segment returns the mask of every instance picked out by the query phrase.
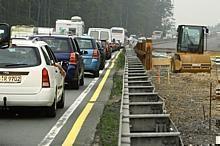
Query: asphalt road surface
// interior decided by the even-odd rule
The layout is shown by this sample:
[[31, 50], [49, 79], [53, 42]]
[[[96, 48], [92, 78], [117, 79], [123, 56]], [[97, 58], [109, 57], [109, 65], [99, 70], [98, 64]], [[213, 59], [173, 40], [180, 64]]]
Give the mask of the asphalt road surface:
[[[81, 86], [79, 90], [65, 90], [65, 108], [57, 110], [57, 116], [54, 118], [49, 118], [45, 116], [43, 112], [38, 109], [25, 109], [13, 111], [0, 111], [0, 145], [19, 145], [23, 146], [42, 145], [62, 145], [68, 134], [72, 126], [87, 103], [93, 93], [96, 89], [105, 74], [106, 70], [105, 69], [99, 78], [94, 78], [90, 75], [88, 73], [85, 78], [85, 85]], [[109, 91], [105, 91], [105, 95], [110, 95], [110, 87]], [[92, 119], [97, 121], [98, 119]]]

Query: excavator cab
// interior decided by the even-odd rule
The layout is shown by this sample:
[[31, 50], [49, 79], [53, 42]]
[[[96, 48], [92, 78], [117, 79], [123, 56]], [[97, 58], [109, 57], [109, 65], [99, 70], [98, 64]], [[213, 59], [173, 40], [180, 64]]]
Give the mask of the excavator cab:
[[4, 49], [9, 47], [10, 46], [11, 38], [11, 33], [10, 26], [9, 25], [4, 23], [0, 23], [0, 49]]
[[207, 27], [205, 26], [184, 25], [179, 25], [178, 28], [177, 51], [172, 58], [171, 63], [171, 70], [174, 72], [190, 72], [194, 73], [199, 72], [210, 72], [211, 70], [211, 63], [210, 56], [205, 54], [204, 53], [205, 49], [205, 45], [207, 50], [207, 35], [209, 31]]

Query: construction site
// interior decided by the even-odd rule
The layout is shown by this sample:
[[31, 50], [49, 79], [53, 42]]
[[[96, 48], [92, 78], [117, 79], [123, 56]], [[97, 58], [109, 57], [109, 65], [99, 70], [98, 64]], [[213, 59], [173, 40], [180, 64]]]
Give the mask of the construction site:
[[[207, 50], [207, 42], [211, 42], [213, 38], [209, 38], [209, 40], [204, 37], [206, 32], [209, 32], [204, 28], [196, 26], [179, 26], [178, 30], [179, 32], [179, 39], [166, 42], [152, 42], [151, 39], [137, 43], [134, 49], [138, 57], [149, 73], [156, 92], [162, 97], [164, 98], [165, 104], [165, 112], [170, 114], [170, 118], [174, 122], [176, 127], [179, 131], [184, 145], [216, 144], [218, 140], [220, 113], [220, 100], [219, 96], [220, 86], [220, 66], [218, 57], [219, 53], [217, 50]], [[185, 27], [189, 33], [189, 28], [198, 29], [202, 28], [204, 32], [201, 36], [197, 48], [195, 44], [184, 46], [183, 42], [186, 37], [184, 39]], [[191, 41], [189, 37], [187, 33], [188, 41]], [[197, 51], [194, 49], [198, 48]], [[211, 46], [213, 49], [212, 43]]]

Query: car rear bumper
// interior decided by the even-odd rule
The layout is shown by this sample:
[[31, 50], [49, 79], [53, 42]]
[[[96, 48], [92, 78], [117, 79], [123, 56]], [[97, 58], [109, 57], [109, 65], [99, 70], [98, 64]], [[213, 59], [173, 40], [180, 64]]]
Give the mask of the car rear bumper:
[[73, 81], [77, 76], [77, 71], [76, 73], [77, 67], [77, 65], [68, 65], [67, 70], [66, 68], [66, 73], [65, 82]]
[[39, 106], [51, 106], [53, 104], [55, 95], [55, 88], [42, 88], [42, 89], [39, 93], [35, 94], [4, 94], [0, 93], [0, 106], [4, 106], [4, 97], [6, 97], [6, 106]]
[[99, 70], [100, 62], [96, 59], [92, 59], [91, 63], [89, 64], [85, 64], [84, 69], [84, 71], [89, 72], [91, 72]]

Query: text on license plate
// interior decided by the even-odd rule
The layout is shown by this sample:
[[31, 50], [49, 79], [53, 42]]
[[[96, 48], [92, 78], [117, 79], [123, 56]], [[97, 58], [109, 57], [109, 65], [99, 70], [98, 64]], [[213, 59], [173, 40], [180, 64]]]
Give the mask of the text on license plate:
[[21, 83], [21, 76], [12, 76], [4, 75], [0, 75], [0, 83]]

